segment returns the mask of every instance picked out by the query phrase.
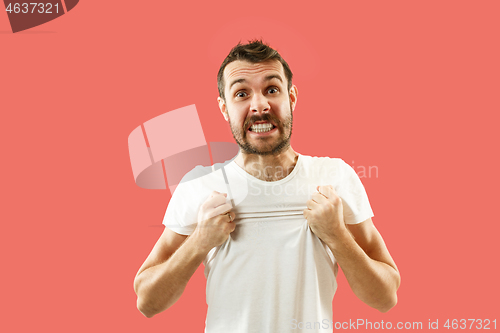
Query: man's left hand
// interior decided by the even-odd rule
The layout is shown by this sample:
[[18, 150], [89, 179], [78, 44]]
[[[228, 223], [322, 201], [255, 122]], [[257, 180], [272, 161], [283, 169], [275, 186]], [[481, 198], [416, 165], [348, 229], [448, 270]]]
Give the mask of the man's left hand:
[[307, 201], [306, 206], [308, 207], [302, 212], [307, 221], [311, 229], [317, 237], [327, 243], [335, 238], [341, 231], [346, 229], [344, 222], [342, 200], [331, 185], [317, 187], [317, 192], [312, 195], [312, 199]]

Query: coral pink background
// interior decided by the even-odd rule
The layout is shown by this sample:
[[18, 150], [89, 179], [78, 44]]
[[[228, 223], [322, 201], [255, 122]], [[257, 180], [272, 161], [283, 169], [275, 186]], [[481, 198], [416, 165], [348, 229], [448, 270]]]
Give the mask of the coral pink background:
[[378, 313], [355, 298], [342, 275], [334, 304], [334, 322], [361, 319], [373, 321], [422, 321], [426, 327], [428, 320], [462, 318], [498, 319], [498, 216], [500, 80], [500, 3], [495, 0], [469, 1], [312, 1], [292, 2], [176, 1], [134, 2], [85, 0], [63, 17], [26, 32], [11, 34], [6, 13], [0, 11], [0, 91], [2, 166], [2, 198], [0, 244], [2, 260], [2, 296], [0, 332], [203, 332], [206, 309], [202, 269], [198, 270], [178, 304], [150, 320], [136, 310], [133, 278], [162, 231], [161, 221], [170, 196], [166, 190], [143, 190], [134, 184], [127, 148], [128, 134], [142, 123], [165, 112], [194, 103], [197, 107], [207, 141], [231, 141], [231, 134], [217, 107], [216, 73], [223, 58], [237, 41], [260, 36], [280, 51], [293, 69], [299, 92], [292, 145], [300, 154], [336, 156], [355, 166], [378, 166], [378, 177], [363, 178], [375, 215], [374, 219], [403, 275], [398, 305], [387, 314]]

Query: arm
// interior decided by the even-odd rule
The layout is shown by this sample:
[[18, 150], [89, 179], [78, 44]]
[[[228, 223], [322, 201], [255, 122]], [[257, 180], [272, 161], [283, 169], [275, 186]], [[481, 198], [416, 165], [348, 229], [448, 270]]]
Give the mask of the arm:
[[329, 240], [327, 244], [342, 269], [351, 288], [357, 297], [365, 303], [372, 307], [377, 309], [382, 312], [386, 312], [396, 305], [397, 301], [397, 293], [400, 283], [400, 275], [395, 263], [390, 255], [380, 234], [375, 227], [371, 219], [365, 221], [354, 225], [347, 225], [347, 227], [335, 234], [333, 238]]
[[307, 208], [304, 214], [313, 232], [331, 249], [333, 254], [343, 271], [354, 293], [364, 302], [382, 312], [390, 310], [397, 302], [397, 292], [400, 282], [399, 272], [385, 245], [383, 240], [370, 219], [356, 225], [344, 225], [342, 201], [337, 195], [332, 186], [318, 186], [319, 192], [314, 194], [311, 200], [307, 201]]
[[134, 288], [138, 297], [137, 304], [139, 311], [149, 318], [165, 310], [174, 304], [181, 296], [189, 280], [211, 249], [223, 243], [235, 227], [234, 221], [235, 214], [230, 212], [230, 218], [227, 213], [231, 207], [225, 203], [225, 196], [215, 191], [203, 204], [199, 211], [201, 220], [191, 236], [180, 235], [166, 228], [150, 254], [139, 270], [134, 281]]
[[193, 239], [186, 236], [177, 234], [166, 227], [162, 234], [148, 257], [139, 270], [134, 281], [134, 288], [138, 297], [137, 302], [137, 306], [140, 312], [149, 318], [160, 312], [164, 311], [172, 305], [179, 299], [185, 288], [189, 280], [203, 260], [203, 252], [199, 251]]

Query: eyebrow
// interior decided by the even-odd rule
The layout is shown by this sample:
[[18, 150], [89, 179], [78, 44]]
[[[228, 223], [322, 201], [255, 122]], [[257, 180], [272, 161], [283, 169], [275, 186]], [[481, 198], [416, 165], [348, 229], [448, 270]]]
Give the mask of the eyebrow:
[[[283, 83], [283, 81], [280, 75], [274, 74], [272, 74], [267, 76], [263, 79], [266, 81], [269, 81], [273, 79], [277, 79], [281, 82]], [[235, 80], [230, 83], [229, 89], [231, 89], [232, 86], [238, 83], [242, 83], [246, 82], [246, 79], [243, 78]]]

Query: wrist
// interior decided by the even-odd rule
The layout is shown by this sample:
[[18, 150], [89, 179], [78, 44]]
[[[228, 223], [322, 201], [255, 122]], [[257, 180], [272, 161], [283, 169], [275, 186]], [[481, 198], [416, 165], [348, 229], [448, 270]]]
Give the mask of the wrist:
[[189, 242], [191, 249], [192, 250], [194, 255], [199, 256], [205, 257], [211, 249], [212, 247], [208, 246], [201, 236], [198, 231], [198, 229], [195, 229], [191, 235], [190, 235], [186, 241], [187, 242]]
[[325, 242], [332, 251], [339, 247], [339, 246], [343, 246], [350, 241], [354, 240], [353, 236], [351, 234], [345, 225], [343, 224], [334, 230], [325, 241]]

